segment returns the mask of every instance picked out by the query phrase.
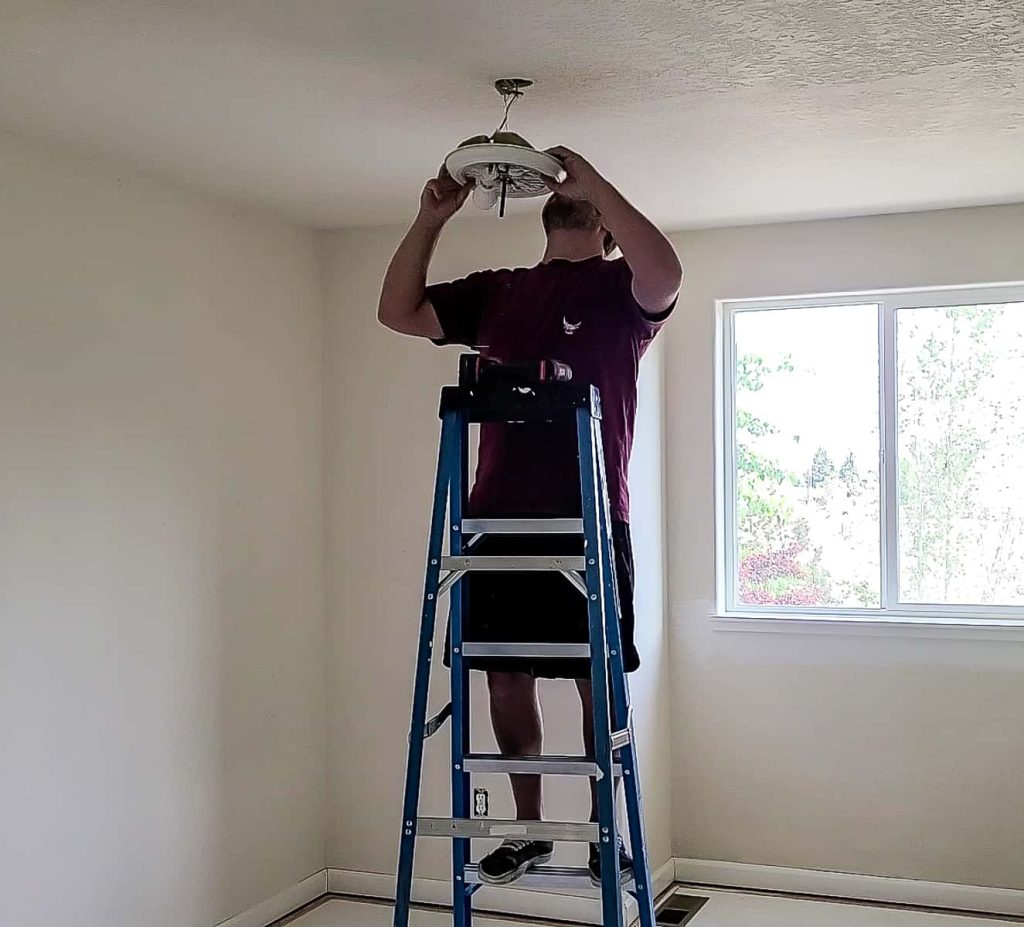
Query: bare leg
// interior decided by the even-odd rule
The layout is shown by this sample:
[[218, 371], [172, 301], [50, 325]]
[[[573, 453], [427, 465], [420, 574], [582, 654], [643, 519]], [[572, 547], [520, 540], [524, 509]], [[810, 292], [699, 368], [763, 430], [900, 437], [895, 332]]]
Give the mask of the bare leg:
[[[543, 730], [535, 677], [525, 673], [492, 671], [487, 673], [492, 725], [499, 748], [506, 755], [529, 756], [540, 755], [542, 748]], [[510, 776], [518, 820], [541, 820], [543, 811], [541, 776], [516, 774]]]
[[[594, 731], [594, 708], [592, 686], [591, 679], [576, 679], [576, 684], [581, 703], [582, 713], [582, 729], [585, 753], [588, 758], [594, 758], [596, 750]], [[591, 777], [589, 781], [591, 796], [591, 813], [590, 820], [594, 822], [598, 820], [597, 780]], [[621, 779], [616, 780], [616, 796], [621, 786]]]

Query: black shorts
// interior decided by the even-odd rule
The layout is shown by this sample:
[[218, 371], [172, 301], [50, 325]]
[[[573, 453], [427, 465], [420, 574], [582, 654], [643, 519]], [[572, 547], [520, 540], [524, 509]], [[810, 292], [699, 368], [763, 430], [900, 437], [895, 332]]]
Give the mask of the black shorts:
[[[587, 600], [558, 572], [509, 572], [471, 572], [464, 577], [464, 618], [463, 637], [466, 642], [503, 642], [588, 643], [589, 635]], [[627, 672], [635, 671], [641, 663], [634, 641], [634, 567], [628, 523], [612, 522], [612, 536], [615, 555], [624, 664]], [[505, 556], [580, 556], [583, 552], [583, 539], [577, 536], [544, 534], [540, 535], [493, 535], [483, 538], [473, 549], [473, 554]], [[465, 659], [470, 669], [521, 672], [543, 678], [590, 678], [590, 661], [578, 658], [549, 659], [477, 657]], [[446, 633], [444, 665], [449, 667], [449, 639]]]

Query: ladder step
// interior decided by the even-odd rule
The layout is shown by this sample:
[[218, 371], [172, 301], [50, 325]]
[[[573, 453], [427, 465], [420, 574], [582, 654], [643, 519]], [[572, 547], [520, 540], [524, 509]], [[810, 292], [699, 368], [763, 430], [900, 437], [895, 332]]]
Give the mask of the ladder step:
[[[499, 754], [467, 754], [464, 758], [463, 767], [467, 772], [476, 773], [536, 774], [541, 775], [564, 775], [600, 777], [600, 770], [596, 762], [585, 757], [566, 755], [522, 756], [507, 756]], [[621, 764], [615, 763], [613, 767], [613, 775], [621, 775]]]
[[590, 659], [590, 644], [530, 642], [464, 642], [462, 650], [464, 657], [510, 657], [533, 658], [579, 658]]
[[507, 820], [483, 818], [450, 818], [418, 817], [417, 822], [417, 835], [431, 837], [492, 838], [520, 837], [538, 840], [587, 842], [597, 842], [599, 835], [598, 825], [594, 823]]
[[620, 749], [627, 744], [631, 743], [631, 733], [629, 728], [612, 732], [610, 737], [612, 750], [616, 750]]
[[572, 556], [446, 556], [441, 558], [441, 565], [444, 570], [465, 572], [472, 571], [580, 571], [585, 570], [585, 558]]
[[583, 534], [583, 523], [581, 518], [544, 518], [542, 519], [462, 519], [462, 534]]
[[[595, 893], [601, 891], [591, 883], [588, 869], [584, 867], [538, 866], [531, 869], [524, 875], [518, 878], [511, 887], [517, 889], [587, 891]], [[476, 884], [487, 885], [479, 878], [479, 868], [477, 864], [470, 864], [465, 867], [465, 880], [467, 884]], [[623, 880], [623, 885], [632, 885], [634, 879]]]

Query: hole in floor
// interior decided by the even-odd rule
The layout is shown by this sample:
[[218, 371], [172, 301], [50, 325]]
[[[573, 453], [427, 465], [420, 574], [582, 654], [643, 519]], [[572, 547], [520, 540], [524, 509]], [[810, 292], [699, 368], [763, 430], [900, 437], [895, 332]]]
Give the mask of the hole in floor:
[[708, 901], [706, 897], [693, 896], [681, 894], [672, 894], [656, 912], [656, 924], [665, 927], [682, 927], [690, 921]]

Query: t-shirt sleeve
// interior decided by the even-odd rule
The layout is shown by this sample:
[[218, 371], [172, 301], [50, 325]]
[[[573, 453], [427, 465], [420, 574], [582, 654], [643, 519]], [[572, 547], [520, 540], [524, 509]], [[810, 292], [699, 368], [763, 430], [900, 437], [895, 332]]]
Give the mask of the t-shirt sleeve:
[[632, 290], [633, 278], [633, 273], [626, 260], [621, 258], [616, 262], [620, 265], [618, 269], [618, 285], [621, 291], [622, 298], [629, 307], [636, 321], [652, 336], [659, 330], [661, 325], [670, 317], [678, 301], [678, 293], [669, 306], [658, 312], [652, 313], [643, 308], [636, 300]]
[[426, 295], [434, 309], [443, 334], [441, 338], [434, 340], [437, 345], [460, 344], [472, 348], [479, 348], [479, 335], [483, 318], [492, 306], [497, 289], [497, 274], [493, 271], [480, 271], [454, 281], [430, 285], [426, 289]]

